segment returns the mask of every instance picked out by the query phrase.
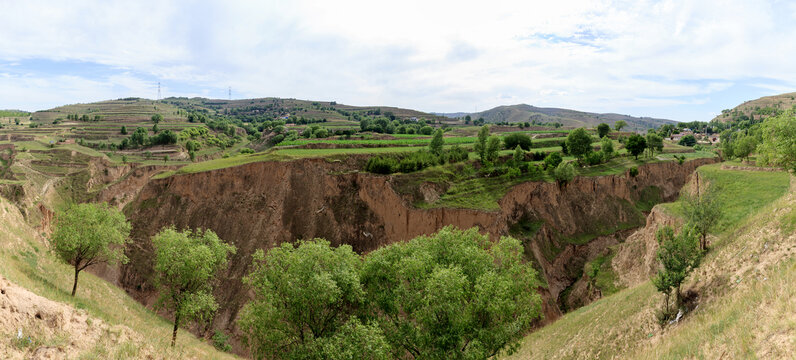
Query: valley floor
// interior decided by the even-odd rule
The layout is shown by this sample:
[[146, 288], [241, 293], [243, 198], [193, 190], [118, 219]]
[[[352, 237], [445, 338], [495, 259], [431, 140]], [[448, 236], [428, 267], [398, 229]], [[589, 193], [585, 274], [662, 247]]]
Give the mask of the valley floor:
[[[691, 274], [682, 290], [697, 293], [698, 306], [677, 323], [661, 328], [654, 315], [661, 308], [663, 297], [648, 280], [567, 314], [555, 322], [527, 336], [511, 359], [585, 359], [608, 358], [677, 359], [688, 358], [723, 359], [754, 358], [777, 359], [792, 357], [796, 350], [796, 238], [796, 178], [783, 172], [774, 173], [724, 170], [717, 164], [700, 168], [699, 173], [709, 184], [722, 189], [721, 202], [724, 212], [718, 233], [711, 238], [711, 248], [701, 266]], [[676, 214], [677, 203], [657, 205], [669, 212]]]

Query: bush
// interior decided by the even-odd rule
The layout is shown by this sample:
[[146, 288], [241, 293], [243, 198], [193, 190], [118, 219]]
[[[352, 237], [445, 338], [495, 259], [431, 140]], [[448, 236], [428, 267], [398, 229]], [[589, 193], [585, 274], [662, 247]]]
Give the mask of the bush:
[[529, 136], [521, 133], [512, 133], [506, 136], [505, 136], [503, 140], [505, 149], [514, 149], [519, 146], [526, 151], [530, 150], [532, 145], [532, 141]]
[[634, 166], [629, 169], [629, 173], [631, 177], [634, 177], [638, 175], [639, 173], [638, 168]]
[[445, 162], [452, 163], [460, 162], [468, 159], [469, 155], [468, 151], [458, 145], [455, 145], [447, 151], [443, 153], [445, 160]]
[[555, 169], [562, 161], [563, 160], [561, 156], [558, 152], [554, 152], [547, 155], [544, 160], [545, 168], [551, 170]]
[[575, 171], [574, 166], [570, 163], [565, 163], [561, 162], [555, 169], [553, 173], [554, 178], [558, 181], [562, 183], [566, 183], [572, 181], [575, 175]]
[[505, 176], [510, 179], [513, 179], [519, 177], [521, 174], [521, 170], [517, 168], [507, 168]]
[[221, 351], [226, 352], [230, 352], [232, 349], [231, 345], [228, 342], [229, 336], [222, 331], [216, 330], [212, 337], [212, 341], [215, 348]]
[[688, 134], [690, 135], [683, 136], [678, 143], [680, 145], [688, 146], [690, 147], [695, 145], [696, 143], [696, 138], [692, 135]]
[[368, 160], [366, 167], [366, 171], [373, 173], [380, 174], [389, 174], [394, 173], [398, 166], [396, 159], [388, 157], [373, 157]]
[[243, 148], [238, 152], [241, 154], [252, 154], [256, 152], [253, 149], [249, 148]]
[[534, 161], [539, 161], [544, 160], [547, 154], [541, 151], [539, 151], [530, 153], [531, 155], [531, 160]]
[[600, 164], [603, 160], [603, 156], [601, 152], [592, 151], [592, 152], [587, 153], [585, 159], [586, 159], [586, 163], [591, 166]]
[[425, 135], [431, 135], [433, 132], [433, 128], [429, 126], [422, 126], [424, 127], [420, 128], [419, 133]]

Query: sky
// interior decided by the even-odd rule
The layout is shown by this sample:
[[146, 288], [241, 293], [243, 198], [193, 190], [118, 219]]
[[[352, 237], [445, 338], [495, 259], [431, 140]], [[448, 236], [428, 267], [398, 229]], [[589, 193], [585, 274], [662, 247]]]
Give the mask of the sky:
[[796, 91], [796, 0], [654, 1], [548, 1], [373, 1], [146, 1], [64, 1], [0, 0], [0, 109], [42, 110], [65, 104], [82, 103], [133, 96], [154, 99], [160, 82], [162, 96], [227, 98], [230, 86], [233, 98], [279, 97], [338, 102], [353, 105], [389, 105], [431, 112], [477, 112], [501, 105], [519, 104], [665, 118], [681, 121], [707, 121], [724, 109], [764, 96]]

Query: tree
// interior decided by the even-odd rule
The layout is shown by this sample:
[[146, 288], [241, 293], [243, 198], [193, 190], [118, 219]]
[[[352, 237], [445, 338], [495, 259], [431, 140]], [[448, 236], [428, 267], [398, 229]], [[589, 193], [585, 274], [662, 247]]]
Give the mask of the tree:
[[155, 123], [152, 128], [152, 132], [155, 134], [157, 134], [159, 132], [159, 128], [157, 123]]
[[733, 155], [748, 161], [750, 155], [753, 153], [757, 146], [757, 141], [754, 136], [748, 135], [742, 135], [736, 140], [734, 142], [732, 146], [733, 150], [732, 151]]
[[544, 158], [544, 160], [545, 168], [551, 171], [553, 171], [563, 160], [561, 156], [558, 152], [553, 152], [549, 154]]
[[646, 142], [647, 148], [650, 153], [650, 157], [654, 156], [655, 151], [663, 151], [663, 138], [655, 133], [648, 133], [646, 136]]
[[683, 136], [677, 144], [687, 146], [691, 147], [695, 145], [696, 143], [696, 139], [693, 135], [690, 134]]
[[614, 152], [613, 142], [610, 138], [606, 137], [603, 137], [600, 143], [601, 151], [603, 153], [603, 157], [605, 161], [609, 161], [613, 156]]
[[657, 252], [657, 258], [660, 262], [662, 267], [652, 279], [652, 282], [658, 290], [664, 294], [665, 304], [664, 314], [669, 316], [669, 299], [671, 291], [674, 289], [676, 298], [675, 303], [676, 307], [680, 307], [681, 297], [680, 286], [687, 277], [691, 270], [698, 266], [704, 253], [699, 250], [699, 243], [698, 238], [694, 229], [688, 226], [682, 229], [680, 233], [675, 236], [673, 229], [668, 226], [657, 230], [656, 237], [659, 244], [659, 248]]
[[122, 135], [127, 135], [128, 133], [126, 126], [122, 126], [120, 131]]
[[420, 128], [419, 133], [425, 135], [431, 135], [433, 132], [434, 131], [432, 127], [427, 125]]
[[629, 137], [626, 142], [625, 146], [628, 151], [638, 160], [638, 155], [642, 153], [647, 147], [645, 138], [637, 134], [634, 134]]
[[527, 135], [520, 133], [511, 133], [503, 138], [504, 146], [507, 149], [513, 149], [518, 146], [522, 147], [522, 149], [527, 151], [531, 149], [532, 143], [531, 138]]
[[211, 230], [190, 230], [178, 231], [173, 227], [167, 227], [158, 232], [152, 239], [155, 260], [154, 273], [154, 281], [159, 293], [156, 307], [175, 312], [175, 316], [171, 344], [174, 348], [178, 329], [181, 323], [194, 321], [203, 322], [208, 320], [218, 307], [212, 294], [214, 280], [217, 273], [226, 268], [228, 255], [236, 253], [235, 247], [225, 243]]
[[471, 124], [469, 123], [473, 120], [472, 119], [470, 115], [466, 115], [464, 119], [466, 125], [467, 124]]
[[575, 175], [575, 171], [574, 167], [571, 163], [567, 162], [562, 162], [557, 166], [553, 172], [553, 176], [558, 182], [562, 183], [566, 183], [570, 182], [574, 179]]
[[158, 124], [161, 120], [162, 122], [163, 118], [161, 114], [155, 114], [153, 115], [152, 115], [151, 119], [153, 123]]
[[80, 271], [92, 265], [102, 263], [114, 264], [118, 262], [125, 263], [129, 260], [124, 254], [124, 246], [128, 241], [131, 228], [125, 217], [119, 210], [110, 207], [105, 203], [97, 204], [91, 203], [69, 205], [62, 211], [55, 212], [55, 229], [51, 236], [50, 241], [55, 254], [63, 261], [73, 266], [74, 270], [74, 281], [71, 296], [75, 295]]
[[[318, 359], [334, 357], [335, 350], [353, 345], [351, 341], [364, 341], [359, 335], [364, 334], [374, 341], [375, 346], [354, 346], [350, 349], [352, 358], [386, 358], [389, 351], [389, 346], [377, 324], [362, 325], [355, 315], [365, 304], [365, 295], [360, 279], [361, 259], [348, 244], [333, 249], [328, 241], [320, 239], [309, 241], [300, 241], [297, 246], [290, 243], [284, 243], [279, 247], [270, 250], [267, 255], [260, 249], [254, 254], [251, 272], [244, 278], [244, 282], [252, 288], [255, 298], [242, 309], [238, 324], [243, 333], [243, 342], [248, 346], [255, 358]], [[326, 350], [330, 342], [339, 344]]]
[[488, 161], [493, 163], [498, 160], [501, 147], [501, 142], [499, 136], [493, 135], [488, 138], [487, 145], [486, 156]]
[[779, 115], [770, 117], [763, 122], [761, 131], [762, 135], [762, 143], [758, 148], [758, 159], [762, 165], [774, 165], [779, 166], [796, 171], [796, 115], [793, 110], [788, 110]]
[[138, 127], [130, 137], [130, 139], [131, 143], [138, 146], [142, 146], [146, 144], [149, 138], [147, 130], [144, 128]]
[[395, 243], [379, 249], [366, 256], [361, 277], [370, 309], [370, 313], [380, 325], [388, 342], [392, 345], [394, 358], [402, 358], [409, 354], [415, 358], [442, 359], [484, 359], [516, 350], [519, 341], [541, 314], [541, 298], [536, 289], [540, 283], [531, 263], [523, 260], [523, 246], [517, 239], [503, 236], [499, 241], [490, 241], [487, 235], [481, 235], [476, 228], [462, 231], [449, 226], [430, 236], [420, 236], [408, 242]]
[[566, 145], [568, 150], [570, 154], [580, 159], [587, 153], [591, 151], [591, 147], [592, 139], [588, 134], [584, 128], [579, 128], [570, 132], [566, 140]]
[[610, 131], [610, 126], [604, 123], [600, 123], [597, 127], [597, 131], [600, 138], [602, 138], [606, 136]]
[[475, 150], [479, 155], [480, 160], [482, 164], [486, 163], [487, 157], [486, 159], [487, 142], [489, 135], [489, 128], [486, 124], [479, 129], [478, 135], [478, 139], [475, 145]]
[[622, 120], [619, 120], [614, 123], [614, 127], [616, 131], [621, 131], [621, 129], [627, 126], [627, 125], [626, 121]]
[[429, 148], [430, 152], [436, 155], [440, 155], [443, 149], [444, 144], [443, 133], [443, 129], [438, 129], [434, 134], [433, 138], [429, 144]]
[[717, 190], [715, 190], [693, 194], [684, 193], [682, 196], [682, 208], [688, 223], [692, 225], [694, 229], [700, 236], [700, 250], [707, 250], [707, 245], [706, 236], [716, 225], [721, 218], [722, 212], [717, 197]]
[[163, 161], [165, 162], [163, 163], [167, 163], [169, 161], [169, 157], [168, 155], [164, 155]]
[[514, 152], [513, 157], [513, 161], [515, 166], [519, 166], [522, 162], [524, 160], [525, 154], [523, 150], [520, 145], [517, 145]]

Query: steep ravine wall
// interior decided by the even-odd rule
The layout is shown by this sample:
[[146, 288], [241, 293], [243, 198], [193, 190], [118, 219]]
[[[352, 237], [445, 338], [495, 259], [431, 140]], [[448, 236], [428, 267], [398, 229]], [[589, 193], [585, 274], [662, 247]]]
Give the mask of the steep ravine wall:
[[[434, 232], [447, 224], [465, 228], [476, 226], [492, 236], [507, 235], [512, 224], [525, 220], [545, 223], [540, 231], [525, 243], [529, 253], [534, 255], [548, 283], [545, 313], [550, 319], [560, 313], [554, 303], [561, 291], [574, 280], [560, 275], [560, 269], [571, 257], [584, 256], [569, 240], [583, 234], [604, 234], [635, 226], [643, 226], [643, 217], [633, 205], [644, 189], [657, 188], [658, 201], [671, 201], [696, 167], [716, 161], [712, 159], [698, 159], [680, 165], [674, 162], [650, 164], [639, 167], [639, 174], [633, 178], [626, 174], [576, 179], [566, 186], [542, 182], [528, 182], [513, 187], [499, 202], [500, 210], [493, 212], [462, 209], [417, 209], [408, 204], [391, 186], [390, 177], [351, 172], [349, 166], [321, 159], [304, 159], [290, 162], [264, 162], [199, 173], [182, 175], [149, 181], [125, 209], [133, 225], [134, 244], [127, 252], [132, 261], [117, 273], [107, 273], [107, 277], [121, 285], [142, 302], [152, 304], [154, 292], [148, 280], [151, 273], [151, 245], [148, 239], [162, 227], [172, 225], [178, 228], [209, 228], [238, 248], [216, 294], [221, 307], [214, 326], [231, 328], [231, 324], [249, 295], [239, 280], [247, 273], [252, 254], [256, 249], [270, 248], [283, 242], [322, 237], [334, 244], [350, 244], [356, 251], [367, 252], [388, 244]], [[539, 249], [552, 241], [559, 250], [552, 254]]]

